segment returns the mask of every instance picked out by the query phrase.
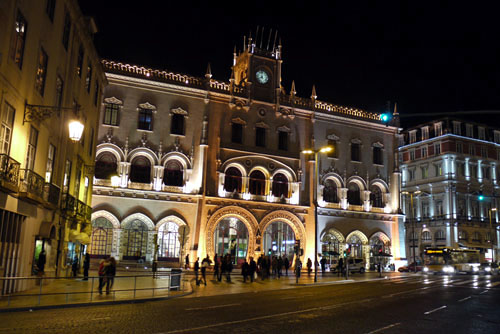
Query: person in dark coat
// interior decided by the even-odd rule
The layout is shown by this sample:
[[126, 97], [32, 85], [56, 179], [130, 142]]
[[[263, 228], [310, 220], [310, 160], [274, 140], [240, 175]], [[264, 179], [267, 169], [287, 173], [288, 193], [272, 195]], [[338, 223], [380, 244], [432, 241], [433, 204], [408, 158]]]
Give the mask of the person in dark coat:
[[78, 258], [79, 257], [75, 256], [73, 261], [72, 264], [72, 271], [73, 277], [77, 277], [77, 273], [79, 264]]
[[157, 275], [158, 265], [157, 261], [153, 261], [152, 266], [152, 271], [153, 279], [157, 278]]
[[320, 261], [322, 273], [324, 275], [326, 271], [326, 259], [324, 256]]
[[116, 275], [116, 265], [117, 267], [116, 261], [114, 257], [110, 257], [109, 259], [108, 257], [109, 266], [107, 266], [106, 273], [105, 272], [106, 278], [106, 294], [109, 294], [114, 284], [114, 279]]
[[254, 257], [250, 257], [249, 269], [250, 281], [253, 282], [254, 280], [255, 273], [257, 269], [257, 265], [253, 258]]
[[196, 285], [199, 285], [198, 275], [200, 267], [199, 261], [199, 257], [198, 257], [194, 264], [194, 268], [195, 276]]
[[185, 269], [188, 270], [190, 266], [189, 255], [188, 253], [185, 258]]
[[309, 277], [312, 271], [312, 262], [310, 258], [308, 258], [307, 262], [306, 266], [307, 264], [307, 269], [308, 275]]
[[288, 276], [288, 270], [290, 266], [290, 263], [288, 257], [285, 257], [284, 262], [284, 264], [286, 276]]
[[338, 262], [337, 269], [337, 274], [339, 278], [343, 273], [343, 260], [341, 257]]
[[217, 279], [219, 274], [220, 267], [218, 259], [217, 253], [215, 253], [214, 260], [214, 271], [213, 275], [215, 279]]
[[249, 265], [246, 259], [245, 260], [243, 264], [242, 263], [241, 271], [243, 278], [243, 282], [246, 283], [246, 280], [249, 274]]
[[231, 255], [227, 254], [226, 257], [226, 278], [227, 282], [231, 282], [231, 274], [233, 267], [233, 265], [231, 259]]
[[83, 262], [84, 275], [84, 279], [82, 280], [86, 281], [88, 280], [90, 264], [90, 254], [87, 252], [85, 255], [84, 264]]
[[201, 284], [202, 279], [204, 284], [206, 287], [206, 271], [207, 269], [210, 265], [211, 260], [210, 260], [208, 255], [202, 260], [201, 269], [201, 276], [202, 276], [200, 280], [200, 284]]
[[43, 249], [39, 255], [37, 263], [38, 270], [42, 275], [44, 272], [44, 268], [46, 261], [46, 254], [44, 250]]
[[280, 255], [277, 261], [277, 273], [279, 279], [282, 275], [283, 260], [281, 256]]

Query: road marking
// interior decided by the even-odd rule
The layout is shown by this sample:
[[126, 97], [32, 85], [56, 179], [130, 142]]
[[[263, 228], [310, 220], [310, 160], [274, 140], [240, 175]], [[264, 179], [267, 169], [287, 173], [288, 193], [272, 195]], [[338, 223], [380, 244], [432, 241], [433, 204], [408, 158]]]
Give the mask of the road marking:
[[478, 294], [483, 294], [489, 291], [487, 290], [485, 290], [482, 292]]
[[469, 297], [466, 297], [462, 299], [458, 300], [458, 302], [463, 302], [464, 301], [472, 298], [472, 296], [467, 296]]
[[190, 308], [184, 310], [188, 311], [195, 310], [200, 310], [211, 309], [227, 307], [232, 306], [237, 306], [242, 304], [236, 303], [233, 304], [230, 304], [220, 305], [204, 307], [194, 308]]
[[458, 283], [454, 283], [454, 285], [461, 285], [473, 282], [476, 280], [465, 280], [467, 281], [463, 281]]
[[500, 283], [500, 281], [495, 282], [491, 283], [489, 287], [493, 287], [499, 285]]
[[92, 321], [107, 320], [112, 319], [109, 317], [103, 317], [99, 318], [89, 319]]
[[367, 333], [367, 334], [371, 334], [379, 332], [399, 325], [402, 323], [395, 323], [390, 325], [389, 325]]
[[448, 306], [442, 306], [440, 307], [423, 313], [426, 315], [430, 314], [439, 310], [446, 308]]

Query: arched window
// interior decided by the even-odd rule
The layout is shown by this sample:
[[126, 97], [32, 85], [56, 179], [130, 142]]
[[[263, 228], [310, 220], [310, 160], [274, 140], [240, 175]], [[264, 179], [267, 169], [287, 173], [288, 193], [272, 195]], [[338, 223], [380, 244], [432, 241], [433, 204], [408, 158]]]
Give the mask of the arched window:
[[274, 175], [273, 179], [272, 188], [272, 192], [273, 196], [278, 197], [283, 197], [287, 198], [289, 197], [288, 186], [288, 180], [286, 176], [283, 174], [279, 173], [275, 175]]
[[443, 230], [439, 230], [435, 232], [435, 237], [436, 241], [442, 241], [446, 240], [445, 232]]
[[476, 242], [481, 242], [482, 240], [480, 232], [476, 231], [475, 231], [473, 235], [473, 241]]
[[351, 251], [350, 256], [356, 258], [363, 258], [363, 254], [362, 249], [363, 251], [362, 243], [361, 239], [357, 236], [356, 235], [352, 235], [347, 241], [347, 243], [350, 247]]
[[361, 205], [360, 190], [359, 186], [355, 183], [353, 182], [351, 182], [348, 187], [347, 197], [349, 205]]
[[117, 162], [116, 158], [112, 153], [108, 152], [104, 152], [99, 155], [96, 160], [95, 171], [95, 179], [110, 179], [113, 174], [117, 172]]
[[329, 179], [327, 180], [326, 180], [324, 184], [323, 195], [323, 200], [330, 203], [338, 203], [339, 201], [338, 194], [337, 185], [333, 180]]
[[179, 227], [176, 223], [172, 222], [167, 222], [160, 226], [158, 230], [158, 234], [157, 241], [159, 247], [158, 260], [177, 260], [179, 257], [180, 246], [179, 235], [178, 231]]
[[163, 181], [165, 185], [172, 186], [183, 186], [184, 182], [183, 175], [183, 168], [180, 162], [179, 162], [175, 160], [171, 160], [167, 162], [167, 163], [164, 170], [164, 176]]
[[373, 207], [381, 208], [384, 207], [383, 198], [383, 194], [381, 190], [378, 186], [373, 186], [371, 190], [370, 196], [370, 200], [372, 204]]
[[241, 192], [242, 190], [242, 175], [239, 169], [235, 167], [231, 167], [226, 170], [225, 174], [224, 185], [224, 190], [231, 193], [235, 191], [237, 192]]
[[249, 186], [249, 192], [254, 195], [265, 195], [265, 182], [266, 184], [265, 176], [261, 171], [255, 170], [257, 171], [253, 171], [250, 175]]
[[431, 233], [428, 231], [423, 231], [422, 234], [422, 241], [425, 241], [430, 242], [432, 239]]
[[330, 258], [333, 256], [339, 256], [341, 250], [340, 247], [340, 243], [338, 239], [334, 234], [328, 233], [326, 234], [325, 234], [321, 240], [322, 246], [322, 250], [323, 256], [326, 256]]
[[145, 223], [141, 221], [136, 219], [123, 228], [122, 245], [123, 245], [124, 253], [123, 260], [136, 260], [145, 257], [148, 252], [148, 229]]
[[131, 182], [146, 183], [151, 183], [151, 168], [150, 161], [146, 157], [140, 156], [132, 160], [130, 171], [130, 178], [129, 176]]
[[236, 218], [230, 217], [232, 218], [226, 218], [220, 221], [214, 233], [215, 251], [219, 256], [223, 256], [229, 254], [234, 265], [235, 264], [239, 264], [243, 262], [247, 255], [248, 241], [248, 231], [244, 223]]
[[284, 257], [288, 257], [288, 259], [292, 262], [294, 253], [293, 249], [295, 242], [295, 235], [292, 228], [285, 222], [278, 221], [270, 224], [266, 229], [264, 235], [264, 250], [268, 252], [273, 256], [281, 256], [284, 260]]
[[113, 226], [111, 222], [105, 218], [101, 217], [92, 221], [92, 233], [91, 242], [89, 246], [89, 253], [91, 257], [98, 258], [106, 258], [110, 256], [111, 252], [112, 243], [113, 235]]

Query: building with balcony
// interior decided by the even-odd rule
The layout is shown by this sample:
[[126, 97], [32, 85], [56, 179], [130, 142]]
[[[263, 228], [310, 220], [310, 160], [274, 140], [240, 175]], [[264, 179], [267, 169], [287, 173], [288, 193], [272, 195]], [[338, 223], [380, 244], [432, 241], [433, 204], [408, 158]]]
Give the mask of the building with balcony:
[[[76, 0], [17, 1], [7, 0], [0, 3], [0, 88], [0, 275], [7, 277], [41, 275], [43, 271], [46, 278], [62, 274], [75, 256], [79, 258], [84, 245], [90, 241], [91, 196], [98, 118], [103, 88], [106, 80], [92, 41], [96, 28], [92, 20], [82, 16]], [[78, 143], [68, 127], [68, 123], [77, 119], [84, 127]], [[27, 288], [35, 280], [17, 285], [2, 283], [2, 294]]]
[[[276, 255], [295, 260], [294, 245], [299, 242], [304, 252], [303, 259], [314, 258], [315, 241], [323, 244], [317, 250], [329, 259], [346, 244], [352, 245], [354, 256], [365, 258], [368, 269], [373, 261], [370, 250], [382, 248], [396, 260], [404, 257], [402, 216], [398, 215], [399, 199], [399, 172], [394, 160], [397, 127], [383, 125], [379, 114], [318, 101], [314, 87], [311, 99], [298, 97], [293, 84], [288, 94], [281, 84], [282, 46], [275, 45], [267, 49], [257, 47], [256, 41], [249, 39], [241, 52], [234, 51], [231, 78], [227, 81], [214, 80], [209, 65], [204, 78], [110, 61], [103, 61], [108, 83], [104, 95], [99, 125], [93, 198], [91, 257], [114, 256], [121, 260], [163, 261], [169, 265], [179, 265], [188, 253], [192, 261], [198, 257], [231, 254], [235, 265], [251, 256]], [[334, 148], [332, 155], [320, 157], [318, 230], [315, 234], [314, 182], [314, 158], [301, 152], [305, 149], [317, 148], [327, 144]]]
[[499, 173], [498, 166], [500, 158], [500, 130], [485, 125], [452, 118], [443, 118], [405, 130], [400, 137], [399, 158], [401, 162], [402, 178], [402, 207], [406, 215], [406, 224], [407, 252], [408, 256], [420, 259], [424, 249], [431, 246], [464, 247], [479, 249], [487, 261], [497, 260], [499, 234], [498, 225], [498, 185]]

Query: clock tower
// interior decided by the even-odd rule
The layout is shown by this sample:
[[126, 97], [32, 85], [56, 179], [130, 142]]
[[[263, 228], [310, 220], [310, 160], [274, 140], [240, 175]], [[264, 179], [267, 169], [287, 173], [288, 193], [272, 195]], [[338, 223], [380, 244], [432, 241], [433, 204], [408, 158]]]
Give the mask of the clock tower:
[[[261, 37], [254, 40], [250, 37], [248, 41], [244, 40], [244, 47], [241, 53], [237, 54], [235, 49], [234, 55], [233, 66], [234, 82], [236, 86], [245, 87], [249, 94], [249, 98], [253, 100], [271, 103], [276, 103], [279, 96], [281, 85], [281, 67], [282, 61], [281, 57], [282, 53], [282, 48], [280, 40], [276, 46], [277, 32], [273, 37], [271, 29], [267, 39], [264, 38], [264, 32], [262, 29]], [[257, 36], [260, 34], [257, 29]]]

